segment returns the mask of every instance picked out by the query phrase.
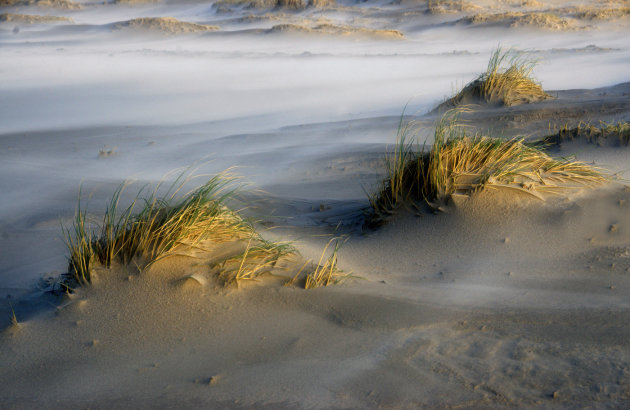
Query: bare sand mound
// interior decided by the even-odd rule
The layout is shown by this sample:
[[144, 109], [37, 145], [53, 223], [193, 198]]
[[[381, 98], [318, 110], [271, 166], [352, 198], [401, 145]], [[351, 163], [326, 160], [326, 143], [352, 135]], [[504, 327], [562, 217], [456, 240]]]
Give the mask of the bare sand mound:
[[525, 12], [507, 12], [494, 14], [480, 13], [460, 19], [457, 23], [480, 26], [500, 26], [513, 28], [524, 27], [533, 27], [556, 31], [569, 30], [574, 30], [578, 28], [574, 23], [551, 12], [546, 13], [536, 12], [529, 13]]
[[82, 7], [81, 4], [68, 0], [0, 0], [0, 6], [35, 6], [45, 8], [74, 9], [79, 9]]
[[68, 17], [52, 16], [31, 15], [19, 14], [14, 14], [7, 13], [3, 14], [0, 14], [0, 22], [14, 22], [26, 24], [52, 23], [69, 22], [73, 22], [73, 19]]
[[282, 24], [274, 26], [265, 32], [270, 33], [282, 33], [289, 32], [307, 34], [318, 34], [338, 36], [348, 36], [365, 37], [395, 40], [404, 39], [404, 34], [397, 30], [391, 30], [373, 29], [361, 27], [356, 27], [344, 25], [326, 24], [321, 24], [313, 26], [309, 26], [293, 24]]
[[146, 30], [161, 32], [169, 34], [174, 34], [195, 33], [219, 30], [219, 26], [214, 26], [191, 23], [178, 20], [172, 17], [146, 17], [144, 18], [138, 18], [113, 24], [115, 29], [123, 29]]

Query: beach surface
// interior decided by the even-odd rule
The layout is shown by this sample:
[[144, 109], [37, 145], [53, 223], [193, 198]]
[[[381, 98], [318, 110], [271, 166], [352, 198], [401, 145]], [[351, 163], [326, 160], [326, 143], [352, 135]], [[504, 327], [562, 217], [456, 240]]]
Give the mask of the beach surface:
[[[601, 127], [630, 121], [630, 6], [629, 2], [445, 1], [119, 1], [0, 1], [0, 368], [0, 407], [5, 408], [574, 408], [622, 408], [630, 405], [630, 154], [627, 140], [574, 138], [548, 148], [549, 155], [591, 163], [610, 176], [607, 183], [541, 199], [520, 191], [489, 188], [451, 200], [437, 211], [411, 204], [400, 206], [380, 227], [367, 226], [368, 194], [378, 191], [401, 124], [413, 123], [418, 145], [433, 143], [433, 131], [442, 114], [433, 109], [485, 70], [491, 52], [500, 44], [539, 60], [532, 73], [551, 98], [536, 103], [508, 106], [483, 104], [470, 107], [459, 116], [470, 132], [532, 141], [585, 124]], [[310, 290], [284, 285], [288, 277], [280, 273], [226, 287], [212, 272], [213, 253], [199, 249], [148, 265], [122, 264], [96, 268], [90, 284], [59, 293], [61, 277], [68, 271], [68, 254], [62, 228], [72, 226], [79, 197], [89, 217], [99, 221], [118, 185], [133, 180], [120, 199], [128, 204], [139, 190], [174, 180], [184, 170], [208, 176], [228, 169], [242, 177], [239, 194], [229, 205], [251, 220], [264, 239], [291, 242], [303, 260], [319, 260], [330, 238], [339, 238], [338, 265], [348, 278], [339, 284]]]

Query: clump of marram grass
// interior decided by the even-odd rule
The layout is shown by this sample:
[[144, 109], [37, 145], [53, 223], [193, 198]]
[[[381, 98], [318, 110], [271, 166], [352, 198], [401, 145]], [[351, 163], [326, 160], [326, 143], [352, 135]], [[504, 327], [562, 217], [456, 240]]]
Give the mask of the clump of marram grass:
[[599, 127], [589, 124], [581, 122], [574, 128], [569, 128], [567, 123], [555, 133], [547, 136], [541, 139], [540, 143], [548, 146], [559, 145], [563, 142], [583, 139], [587, 142], [601, 146], [608, 145], [624, 147], [630, 145], [630, 123], [626, 122], [619, 122], [616, 124], [608, 124], [601, 121]]
[[[90, 282], [92, 273], [97, 266], [110, 267], [113, 262], [127, 264], [139, 257], [151, 263], [176, 253], [183, 248], [194, 248], [204, 241], [210, 241], [215, 244], [243, 241], [247, 241], [252, 248], [235, 277], [225, 271], [226, 278], [237, 280], [251, 277], [268, 265], [270, 254], [277, 259], [294, 251], [286, 245], [265, 241], [248, 222], [226, 206], [225, 202], [233, 196], [235, 191], [231, 186], [234, 178], [224, 172], [212, 178], [201, 187], [183, 196], [178, 195], [190, 178], [181, 175], [165, 194], [158, 195], [159, 187], [147, 196], [141, 196], [142, 190], [128, 207], [120, 210], [120, 198], [127, 184], [118, 187], [109, 203], [102, 221], [95, 229], [90, 229], [86, 211], [81, 208], [80, 200], [72, 228], [63, 230], [69, 252], [69, 277], [73, 283], [80, 284]], [[263, 255], [263, 266], [253, 270], [247, 267], [258, 262]], [[246, 275], [244, 268], [250, 269]]]
[[237, 287], [242, 281], [255, 280], [263, 274], [272, 271], [277, 268], [278, 263], [282, 259], [296, 254], [296, 250], [288, 243], [284, 242], [272, 242], [265, 240], [257, 234], [249, 239], [243, 252], [234, 254], [227, 257], [212, 265], [217, 271], [217, 276], [226, 284], [235, 284]]
[[[351, 277], [351, 274], [342, 272], [339, 268], [338, 263], [338, 253], [342, 243], [340, 237], [335, 237], [330, 239], [324, 248], [317, 264], [313, 264], [311, 260], [307, 260], [292, 278], [285, 282], [285, 286], [294, 286], [299, 280], [303, 280], [304, 289], [312, 289], [337, 284]], [[325, 257], [330, 247], [332, 251], [329, 256]], [[304, 272], [306, 272], [305, 276], [300, 275]]]
[[554, 159], [544, 152], [542, 148], [526, 143], [521, 139], [504, 139], [478, 135], [468, 135], [464, 127], [458, 123], [456, 113], [448, 112], [436, 126], [434, 142], [429, 151], [416, 149], [410, 138], [411, 126], [399, 126], [396, 148], [387, 160], [387, 176], [377, 193], [369, 197], [372, 210], [368, 222], [373, 225], [383, 222], [384, 218], [403, 202], [425, 201], [435, 209], [440, 209], [455, 194], [468, 195], [485, 187], [504, 188], [520, 191], [544, 199], [544, 194], [557, 194], [568, 189], [604, 183], [609, 179], [597, 169], [581, 162], [567, 159]]
[[538, 61], [526, 57], [523, 53], [510, 50], [505, 51], [498, 47], [492, 54], [485, 72], [468, 84], [457, 94], [438, 106], [434, 111], [444, 111], [460, 105], [483, 103], [509, 106], [540, 101], [551, 98], [531, 76], [532, 72]]
[[[225, 284], [239, 286], [241, 282], [255, 280], [266, 274], [285, 269], [291, 270], [299, 259], [297, 250], [289, 243], [268, 241], [261, 236], [251, 224], [224, 204], [234, 196], [233, 177], [224, 172], [212, 178], [202, 186], [184, 195], [178, 194], [192, 177], [180, 176], [164, 194], [158, 195], [159, 185], [150, 195], [142, 196], [142, 190], [126, 208], [120, 209], [121, 195], [129, 184], [122, 184], [115, 191], [100, 223], [91, 223], [80, 200], [72, 227], [63, 230], [70, 254], [68, 273], [62, 285], [68, 290], [76, 286], [91, 282], [94, 270], [99, 267], [111, 267], [113, 263], [127, 264], [141, 262], [143, 270], [157, 261], [170, 256], [188, 256], [186, 250], [205, 250], [219, 244], [226, 244], [231, 250], [209, 265], [217, 278]], [[340, 245], [339, 238], [333, 238], [325, 248], [318, 264], [307, 261], [288, 284], [294, 286], [304, 271], [306, 275], [303, 287], [309, 289], [338, 283], [349, 275], [343, 275], [337, 265], [337, 255]], [[325, 259], [325, 255], [333, 240], [335, 242], [332, 254]]]

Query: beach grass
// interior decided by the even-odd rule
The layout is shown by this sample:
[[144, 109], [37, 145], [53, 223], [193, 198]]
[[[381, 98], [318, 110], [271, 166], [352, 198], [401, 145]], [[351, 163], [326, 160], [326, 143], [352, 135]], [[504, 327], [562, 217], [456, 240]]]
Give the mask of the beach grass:
[[122, 184], [115, 190], [100, 223], [91, 224], [86, 211], [79, 202], [72, 227], [63, 229], [69, 253], [69, 275], [76, 284], [90, 283], [92, 271], [98, 266], [109, 267], [115, 261], [127, 265], [139, 255], [151, 264], [184, 249], [198, 247], [201, 242], [210, 240], [214, 243], [238, 242], [248, 242], [248, 250], [235, 277], [231, 277], [231, 271], [224, 272], [225, 276], [235, 280], [251, 278], [264, 269], [260, 266], [252, 269], [251, 265], [260, 261], [266, 266], [274, 259], [293, 251], [287, 244], [278, 244], [264, 240], [255, 230], [252, 225], [226, 206], [226, 202], [234, 196], [236, 190], [233, 186], [235, 177], [226, 172], [213, 177], [200, 187], [186, 194], [180, 193], [193, 177], [189, 175], [181, 175], [163, 194], [160, 185], [147, 195], [142, 195], [146, 190], [142, 188], [128, 206], [121, 208], [121, 194], [129, 187], [127, 183]]
[[[333, 237], [328, 241], [321, 254], [317, 264], [314, 264], [312, 260], [306, 260], [302, 266], [293, 277], [286, 281], [284, 286], [295, 286], [300, 281], [303, 285], [304, 289], [314, 289], [331, 285], [338, 284], [353, 276], [349, 273], [345, 273], [338, 267], [338, 253], [344, 241], [342, 237]], [[305, 271], [305, 275], [301, 274]]]
[[242, 253], [238, 253], [229, 256], [214, 264], [218, 271], [218, 276], [226, 285], [230, 284], [234, 284], [238, 287], [242, 281], [254, 280], [266, 273], [273, 271], [277, 267], [279, 260], [293, 256], [298, 252], [289, 242], [272, 242], [264, 239], [258, 235], [253, 235], [247, 242], [245, 249]]
[[[311, 289], [328, 286], [332, 284], [336, 284], [348, 276], [341, 273], [338, 266], [338, 252], [341, 245], [340, 238], [332, 238], [326, 245], [314, 270], [307, 275], [304, 287], [307, 289]], [[325, 255], [330, 247], [332, 250], [331, 254], [326, 258]]]
[[10, 316], [11, 326], [14, 326], [12, 327], [16, 328], [20, 326], [20, 324], [18, 320], [14, 309], [12, 304], [9, 302], [10, 307], [11, 311], [11, 318]]
[[588, 123], [580, 122], [576, 127], [571, 128], [566, 124], [558, 129], [556, 132], [541, 139], [540, 143], [544, 145], [559, 145], [563, 142], [584, 139], [586, 142], [602, 146], [609, 145], [623, 147], [630, 145], [630, 123], [622, 121], [620, 121], [615, 124], [609, 124], [601, 121], [598, 127]]
[[369, 196], [371, 207], [369, 223], [377, 224], [401, 204], [407, 202], [425, 201], [435, 209], [441, 209], [454, 194], [467, 195], [487, 187], [515, 190], [543, 199], [545, 194], [559, 194], [568, 189], [601, 184], [609, 179], [602, 171], [592, 166], [575, 160], [563, 158], [557, 159], [550, 157], [542, 147], [527, 143], [522, 139], [505, 139], [482, 135], [469, 135], [465, 128], [458, 120], [458, 111], [449, 111], [441, 119], [436, 127], [432, 146], [419, 148], [412, 140], [413, 132], [409, 126], [400, 126], [394, 151], [387, 159], [387, 175], [377, 192]]
[[457, 94], [438, 106], [435, 110], [444, 111], [465, 104], [485, 103], [508, 106], [541, 101], [552, 97], [543, 90], [541, 85], [532, 78], [532, 72], [537, 64], [536, 60], [529, 57], [526, 54], [509, 49], [507, 51], [498, 46], [492, 53], [485, 72], [481, 74], [474, 80], [466, 85]]

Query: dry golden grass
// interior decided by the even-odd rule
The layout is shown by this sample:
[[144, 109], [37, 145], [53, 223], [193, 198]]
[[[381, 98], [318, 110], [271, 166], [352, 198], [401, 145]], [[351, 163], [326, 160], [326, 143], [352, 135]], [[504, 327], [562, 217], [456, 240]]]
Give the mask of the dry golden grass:
[[567, 30], [572, 30], [577, 28], [572, 22], [555, 14], [559, 10], [553, 10], [553, 12], [516, 12], [494, 13], [479, 13], [459, 19], [459, 22], [472, 25], [485, 25], [502, 26], [514, 28], [523, 27], [534, 27], [543, 29], [556, 31]]
[[287, 258], [296, 254], [296, 250], [288, 243], [268, 242], [258, 235], [254, 235], [249, 239], [243, 252], [228, 256], [214, 265], [217, 270], [217, 275], [226, 285], [231, 284], [238, 286], [244, 281], [255, 280], [265, 274], [271, 273], [276, 269], [278, 264], [283, 258]]
[[[294, 286], [299, 280], [303, 280], [304, 289], [314, 289], [340, 283], [352, 275], [344, 273], [338, 268], [338, 253], [342, 243], [340, 238], [336, 237], [329, 240], [322, 253], [317, 264], [313, 264], [311, 260], [307, 260], [292, 278], [285, 283], [285, 286]], [[331, 248], [332, 250], [327, 258], [326, 255], [329, 251]], [[302, 277], [303, 272], [307, 273]]]
[[[306, 276], [305, 289], [310, 289], [327, 286], [338, 283], [345, 275], [341, 275], [338, 269], [337, 260], [337, 256], [340, 245], [338, 238], [332, 238], [327, 244], [314, 270]], [[325, 256], [327, 250], [333, 242], [335, 242], [331, 255], [326, 259]]]
[[122, 22], [117, 23], [113, 26], [118, 29], [131, 28], [131, 29], [150, 30], [159, 31], [168, 34], [177, 34], [194, 33], [219, 30], [219, 26], [213, 26], [193, 23], [181, 21], [172, 17], [145, 17], [143, 18], [137, 18]]
[[577, 7], [575, 14], [576, 18], [587, 20], [600, 20], [605, 21], [617, 19], [625, 17], [630, 15], [630, 7], [606, 7], [602, 8], [588, 7], [583, 6], [581, 7]]
[[509, 106], [540, 101], [551, 98], [531, 76], [532, 72], [538, 61], [526, 58], [523, 54], [510, 50], [504, 51], [499, 47], [492, 54], [485, 73], [481, 74], [478, 78], [468, 84], [456, 95], [438, 106], [435, 110], [442, 111], [464, 104], [486, 103]]
[[388, 160], [387, 177], [378, 192], [370, 198], [372, 213], [368, 223], [378, 224], [402, 202], [423, 200], [438, 209], [454, 194], [468, 195], [475, 191], [488, 187], [517, 190], [543, 199], [545, 194], [558, 194], [570, 188], [601, 184], [609, 179], [597, 169], [581, 162], [564, 159], [555, 159], [546, 154], [541, 148], [526, 144], [521, 138], [508, 140], [476, 135], [470, 136], [457, 121], [456, 113], [450, 112], [444, 116], [436, 127], [434, 143], [429, 151], [415, 149], [410, 140], [410, 128], [400, 126], [396, 148]]
[[[225, 172], [212, 178], [202, 186], [184, 195], [179, 192], [194, 178], [189, 175], [181, 175], [163, 194], [159, 195], [160, 185], [150, 195], [142, 196], [142, 190], [129, 205], [120, 209], [121, 196], [129, 184], [123, 184], [116, 189], [108, 205], [101, 222], [89, 221], [86, 210], [79, 203], [72, 228], [63, 229], [70, 256], [68, 274], [63, 285], [67, 289], [90, 282], [96, 267], [111, 267], [114, 262], [126, 265], [133, 262], [142, 271], [155, 262], [170, 256], [192, 256], [200, 251], [211, 252], [216, 245], [224, 244], [228, 250], [209, 255], [211, 272], [226, 285], [235, 285], [239, 287], [242, 282], [255, 280], [278, 271], [295, 269], [298, 258], [298, 251], [287, 242], [274, 242], [266, 240], [246, 221], [226, 206], [225, 202], [233, 197], [235, 191], [233, 187], [234, 177]], [[340, 238], [333, 238], [326, 246], [317, 265], [308, 260], [287, 284], [295, 285], [298, 279], [303, 279], [304, 288], [309, 289], [338, 283], [347, 276], [341, 273], [337, 265], [337, 256], [340, 245]], [[331, 247], [333, 253], [325, 257]]]
[[9, 303], [11, 311], [11, 318], [10, 316], [11, 326], [13, 326], [15, 328], [19, 327], [20, 325], [12, 305], [9, 301]]
[[601, 122], [599, 127], [585, 123], [580, 123], [576, 128], [569, 128], [566, 124], [555, 133], [542, 139], [541, 143], [547, 145], [558, 145], [565, 141], [569, 141], [582, 139], [589, 143], [595, 144], [601, 146], [605, 145], [620, 146], [628, 146], [630, 143], [630, 123], [626, 122], [619, 122], [616, 124], [608, 124]]
[[364, 37], [397, 40], [404, 38], [404, 34], [397, 30], [375, 29], [345, 25], [341, 25], [326, 23], [311, 26], [295, 24], [279, 24], [272, 27], [266, 32], [273, 33], [292, 32], [306, 34], [331, 35], [335, 36]]
[[90, 229], [86, 211], [82, 209], [80, 200], [72, 228], [63, 230], [69, 252], [69, 275], [75, 283], [82, 284], [90, 281], [92, 271], [97, 266], [110, 267], [114, 260], [126, 265], [139, 256], [151, 263], [186, 249], [198, 247], [201, 242], [210, 241], [216, 244], [242, 241], [254, 245], [249, 256], [245, 256], [244, 261], [235, 276], [228, 270], [222, 274], [229, 282], [252, 277], [263, 268], [249, 268], [254, 263], [258, 263], [261, 256], [265, 256], [264, 264], [268, 263], [270, 258], [288, 254], [292, 250], [285, 244], [277, 244], [265, 241], [252, 226], [224, 204], [235, 193], [232, 184], [235, 178], [224, 172], [212, 178], [201, 187], [181, 197], [180, 192], [192, 177], [182, 175], [163, 195], [158, 195], [159, 187], [147, 196], [142, 197], [140, 192], [128, 207], [121, 209], [119, 202], [127, 184], [123, 184], [114, 192], [101, 223], [97, 223], [95, 229]]

